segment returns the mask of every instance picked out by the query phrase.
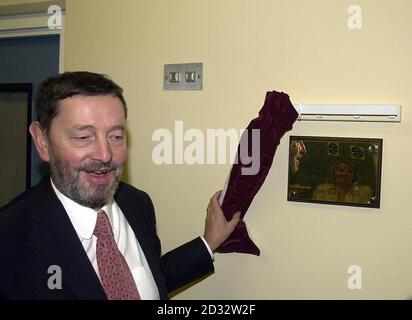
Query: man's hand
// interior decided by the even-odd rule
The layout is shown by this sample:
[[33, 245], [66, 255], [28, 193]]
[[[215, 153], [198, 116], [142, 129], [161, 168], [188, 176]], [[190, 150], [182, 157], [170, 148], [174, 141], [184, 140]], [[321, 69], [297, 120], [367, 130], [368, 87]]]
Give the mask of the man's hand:
[[205, 226], [204, 237], [213, 252], [228, 238], [233, 231], [240, 220], [240, 211], [235, 213], [230, 221], [227, 221], [222, 210], [218, 200], [222, 191], [218, 191], [211, 198], [207, 209], [207, 213], [205, 222]]

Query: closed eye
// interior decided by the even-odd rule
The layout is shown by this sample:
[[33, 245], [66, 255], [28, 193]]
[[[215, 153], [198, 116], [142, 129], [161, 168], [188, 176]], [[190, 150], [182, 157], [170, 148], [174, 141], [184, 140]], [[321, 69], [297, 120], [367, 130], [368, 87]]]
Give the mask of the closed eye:
[[109, 138], [113, 141], [120, 142], [124, 140], [124, 136], [122, 135], [111, 135]]
[[88, 145], [94, 142], [95, 141], [95, 137], [92, 135], [87, 135], [85, 136], [76, 136], [72, 137], [74, 145], [79, 147], [83, 147]]

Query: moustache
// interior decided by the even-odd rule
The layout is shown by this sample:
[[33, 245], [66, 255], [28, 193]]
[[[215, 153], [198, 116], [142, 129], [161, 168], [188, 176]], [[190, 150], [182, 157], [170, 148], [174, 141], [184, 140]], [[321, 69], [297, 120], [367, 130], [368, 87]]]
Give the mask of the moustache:
[[108, 171], [112, 171], [117, 170], [121, 168], [121, 166], [116, 164], [112, 162], [108, 163], [96, 162], [90, 162], [79, 167], [77, 171], [97, 172], [97, 171], [101, 172]]

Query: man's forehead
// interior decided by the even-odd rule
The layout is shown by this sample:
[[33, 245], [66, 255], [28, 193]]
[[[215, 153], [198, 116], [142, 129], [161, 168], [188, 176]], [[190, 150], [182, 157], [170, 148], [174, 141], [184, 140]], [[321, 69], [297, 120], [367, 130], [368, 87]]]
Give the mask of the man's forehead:
[[100, 101], [105, 100], [109, 101], [114, 104], [118, 104], [122, 105], [120, 98], [116, 96], [111, 94], [91, 95], [76, 94], [69, 97], [62, 99], [58, 101], [58, 104], [65, 104], [82, 103], [86, 104], [95, 101]]
[[79, 115], [90, 116], [96, 115], [104, 113], [111, 113], [114, 115], [119, 114], [124, 116], [124, 108], [120, 99], [114, 96], [110, 95], [88, 96], [78, 95], [74, 95], [76, 96], [69, 97], [59, 101], [58, 106], [59, 112], [80, 113]]
[[101, 96], [85, 96], [77, 95], [62, 100], [59, 102], [58, 111], [52, 122], [58, 122], [60, 127], [61, 126], [69, 127], [74, 129], [87, 126], [97, 128], [102, 127], [107, 128], [116, 127], [125, 127], [126, 120], [125, 117], [125, 112], [122, 103], [117, 97], [109, 95]]

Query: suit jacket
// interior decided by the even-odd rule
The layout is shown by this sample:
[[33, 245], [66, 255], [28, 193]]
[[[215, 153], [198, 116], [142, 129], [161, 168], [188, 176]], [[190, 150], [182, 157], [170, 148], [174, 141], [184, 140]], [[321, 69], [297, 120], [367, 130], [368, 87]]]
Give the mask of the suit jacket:
[[[23, 193], [7, 205], [0, 209], [0, 299], [45, 299], [49, 300], [60, 299], [107, 299], [102, 286], [65, 210], [55, 193], [48, 178], [36, 186]], [[156, 232], [156, 223], [153, 205], [148, 195], [144, 192], [124, 183], [120, 183], [115, 199], [135, 234], [144, 252], [158, 288], [161, 299], [168, 299], [168, 293], [213, 272], [213, 263], [209, 253], [202, 240], [197, 238], [162, 256], [160, 242]], [[49, 289], [48, 280], [56, 273], [48, 267], [58, 265], [62, 273], [62, 289]]]

